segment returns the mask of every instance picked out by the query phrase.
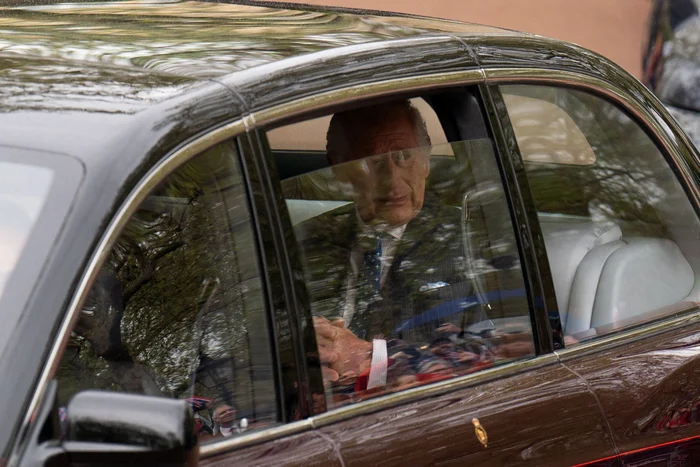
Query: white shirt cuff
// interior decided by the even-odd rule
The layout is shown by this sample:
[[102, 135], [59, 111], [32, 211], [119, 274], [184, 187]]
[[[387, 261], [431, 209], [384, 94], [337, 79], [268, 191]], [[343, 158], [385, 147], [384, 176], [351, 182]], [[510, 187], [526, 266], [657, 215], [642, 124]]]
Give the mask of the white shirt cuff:
[[371, 364], [368, 380], [367, 389], [372, 389], [386, 385], [387, 380], [388, 356], [386, 340], [380, 339], [373, 339], [373, 348]]

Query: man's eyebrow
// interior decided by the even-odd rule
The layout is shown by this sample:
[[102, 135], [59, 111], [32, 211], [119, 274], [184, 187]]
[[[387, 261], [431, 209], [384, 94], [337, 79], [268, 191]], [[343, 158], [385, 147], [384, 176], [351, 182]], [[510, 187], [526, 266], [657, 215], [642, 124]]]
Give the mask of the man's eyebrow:
[[359, 148], [362, 150], [371, 149], [378, 147], [383, 148], [391, 145], [395, 143], [400, 143], [408, 140], [412, 140], [411, 143], [415, 142], [417, 147], [417, 141], [412, 133], [402, 132], [397, 132], [388, 135], [384, 135], [381, 137], [371, 138], [360, 144]]

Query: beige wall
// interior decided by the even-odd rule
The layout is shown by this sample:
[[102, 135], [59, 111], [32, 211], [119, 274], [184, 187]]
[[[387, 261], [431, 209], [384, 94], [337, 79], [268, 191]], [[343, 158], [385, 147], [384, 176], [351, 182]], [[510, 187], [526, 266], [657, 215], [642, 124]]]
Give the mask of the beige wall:
[[378, 9], [447, 18], [508, 28], [544, 35], [576, 43], [602, 54], [616, 62], [638, 77], [641, 71], [641, 56], [652, 0], [368, 0], [303, 0], [299, 3]]

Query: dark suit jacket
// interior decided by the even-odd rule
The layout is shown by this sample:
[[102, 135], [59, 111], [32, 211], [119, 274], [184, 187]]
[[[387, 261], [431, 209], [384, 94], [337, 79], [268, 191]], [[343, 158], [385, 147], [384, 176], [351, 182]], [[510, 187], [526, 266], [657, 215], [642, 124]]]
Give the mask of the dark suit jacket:
[[[461, 326], [485, 319], [479, 305], [464, 307], [464, 298], [473, 295], [473, 285], [467, 277], [468, 270], [462, 238], [461, 211], [455, 207], [445, 206], [426, 200], [425, 205], [415, 218], [409, 222], [401, 239], [397, 241], [394, 257], [380, 293], [382, 298], [371, 305], [363, 337], [368, 338], [381, 334], [388, 338], [399, 338], [409, 343], [426, 344], [439, 336], [435, 329], [447, 320]], [[342, 316], [347, 295], [348, 275], [352, 273], [350, 262], [351, 250], [357, 241], [359, 228], [355, 205], [350, 204], [308, 220], [294, 228], [302, 247], [306, 262], [305, 267], [306, 279], [313, 315], [330, 318]], [[358, 287], [369, 278], [357, 277]], [[355, 317], [363, 311], [355, 309]]]

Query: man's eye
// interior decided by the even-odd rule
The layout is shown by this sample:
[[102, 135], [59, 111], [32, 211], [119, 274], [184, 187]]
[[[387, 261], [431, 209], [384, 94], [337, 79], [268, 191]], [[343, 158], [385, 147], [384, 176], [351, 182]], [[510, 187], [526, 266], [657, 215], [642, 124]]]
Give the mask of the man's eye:
[[397, 165], [404, 165], [409, 162], [414, 155], [414, 150], [401, 150], [403, 151], [398, 151], [391, 154], [392, 158]]

